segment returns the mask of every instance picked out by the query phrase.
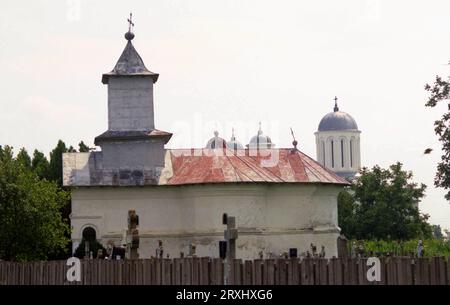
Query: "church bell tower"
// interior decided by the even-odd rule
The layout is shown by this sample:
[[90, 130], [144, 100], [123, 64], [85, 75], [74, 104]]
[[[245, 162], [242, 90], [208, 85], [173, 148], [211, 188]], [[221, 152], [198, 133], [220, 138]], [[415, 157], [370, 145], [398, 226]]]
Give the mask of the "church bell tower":
[[323, 117], [318, 126], [318, 130], [315, 134], [316, 138], [316, 143], [317, 161], [324, 166], [333, 171], [338, 175], [344, 178], [350, 179], [354, 177], [361, 167], [360, 148], [360, 135], [361, 131], [359, 131], [356, 122], [350, 114], [340, 111], [337, 102], [337, 97], [335, 97], [335, 105], [333, 111]]
[[103, 163], [103, 169], [120, 170], [151, 170], [164, 166], [164, 146], [173, 134], [155, 129], [154, 116], [153, 89], [159, 75], [150, 71], [146, 68], [142, 59], [133, 46], [132, 41], [135, 35], [132, 31], [133, 24], [130, 13], [128, 32], [124, 35], [127, 43], [119, 59], [111, 72], [103, 74], [102, 83], [108, 86], [108, 130], [95, 138], [95, 145], [102, 147]]

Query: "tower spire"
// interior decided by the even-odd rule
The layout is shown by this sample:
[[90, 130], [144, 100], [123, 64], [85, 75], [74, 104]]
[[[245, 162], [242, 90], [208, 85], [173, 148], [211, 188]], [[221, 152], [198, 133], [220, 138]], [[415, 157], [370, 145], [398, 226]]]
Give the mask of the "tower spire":
[[334, 101], [335, 101], [334, 112], [340, 111], [339, 110], [339, 108], [337, 104], [337, 100], [338, 100], [337, 96], [335, 96]]

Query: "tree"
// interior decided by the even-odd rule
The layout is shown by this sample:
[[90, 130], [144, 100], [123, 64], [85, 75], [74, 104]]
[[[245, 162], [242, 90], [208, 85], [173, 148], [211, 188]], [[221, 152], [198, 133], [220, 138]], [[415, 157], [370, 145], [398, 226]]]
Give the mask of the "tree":
[[49, 170], [49, 163], [47, 159], [43, 153], [35, 149], [33, 153], [33, 157], [31, 163], [31, 168], [34, 173], [40, 178], [42, 179], [44, 178], [48, 178]]
[[18, 154], [16, 158], [16, 160], [22, 164], [25, 168], [30, 169], [31, 169], [31, 159], [26, 149], [22, 147]]
[[78, 144], [79, 146], [79, 152], [89, 152], [89, 147], [82, 141]]
[[355, 218], [356, 207], [355, 198], [350, 194], [351, 190], [346, 190], [339, 193], [338, 198], [338, 222], [342, 232], [345, 234], [348, 232], [353, 232], [355, 229], [355, 224], [356, 216]]
[[448, 106], [446, 111], [442, 116], [442, 117], [434, 122], [435, 132], [441, 142], [443, 154], [441, 157], [441, 162], [438, 163], [437, 170], [435, 177], [435, 186], [443, 188], [447, 190], [446, 199], [450, 201], [450, 81], [446, 81], [437, 75], [435, 81], [432, 86], [428, 84], [425, 85], [425, 90], [431, 93], [425, 106], [430, 107], [434, 107], [439, 103], [446, 100]]
[[431, 227], [426, 221], [428, 217], [419, 212], [418, 205], [425, 192], [426, 186], [412, 182], [413, 173], [402, 170], [402, 164], [398, 162], [387, 169], [383, 169], [375, 165], [371, 170], [364, 168], [360, 171], [360, 176], [353, 181], [350, 190], [344, 191], [348, 194], [340, 194], [338, 198], [338, 211], [339, 223], [343, 232], [348, 238], [365, 239], [394, 239], [405, 240], [413, 238], [419, 238], [431, 237]]
[[0, 258], [6, 260], [26, 261], [31, 260], [45, 259], [50, 255], [63, 251], [68, 243], [68, 239], [65, 235], [69, 230], [68, 224], [64, 222], [60, 213], [61, 208], [67, 203], [68, 194], [59, 188], [56, 183], [41, 179], [16, 158], [13, 158], [12, 148], [6, 146], [3, 152], [3, 156], [0, 161]]
[[48, 179], [52, 181], [56, 181], [58, 185], [58, 186], [62, 187], [62, 154], [68, 151], [68, 150], [65, 143], [61, 140], [59, 140], [56, 147], [50, 153], [50, 159], [49, 166]]

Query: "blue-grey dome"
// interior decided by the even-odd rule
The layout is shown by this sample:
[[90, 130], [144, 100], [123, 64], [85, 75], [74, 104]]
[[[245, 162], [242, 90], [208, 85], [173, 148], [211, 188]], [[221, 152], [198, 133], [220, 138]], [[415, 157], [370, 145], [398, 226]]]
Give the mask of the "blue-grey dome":
[[323, 117], [319, 124], [318, 131], [331, 131], [352, 130], [358, 130], [356, 122], [350, 114], [340, 111], [337, 103], [338, 98], [335, 96], [335, 102], [334, 111], [329, 113]]
[[257, 135], [253, 136], [250, 140], [249, 144], [247, 144], [248, 149], [249, 148], [266, 149], [273, 148], [275, 145], [269, 136], [263, 135], [263, 133], [260, 126], [260, 128]]
[[230, 149], [236, 150], [240, 149], [244, 149], [243, 145], [238, 141], [237, 140], [234, 134], [234, 130], [233, 128], [232, 136], [230, 140], [230, 141], [227, 142], [227, 147]]
[[339, 111], [335, 111], [327, 114], [322, 119], [319, 124], [318, 131], [327, 131], [348, 130], [358, 130], [356, 122], [351, 115], [347, 113]]
[[210, 149], [222, 149], [227, 147], [227, 143], [226, 142], [223, 138], [219, 137], [219, 135], [218, 131], [215, 131], [214, 133], [214, 137], [210, 139], [207, 143], [205, 148]]

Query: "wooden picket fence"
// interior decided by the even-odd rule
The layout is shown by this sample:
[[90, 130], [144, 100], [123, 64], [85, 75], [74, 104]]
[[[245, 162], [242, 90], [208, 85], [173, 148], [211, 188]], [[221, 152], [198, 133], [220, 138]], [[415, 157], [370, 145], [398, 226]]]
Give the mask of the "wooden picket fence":
[[[341, 258], [325, 259], [271, 259], [244, 261], [237, 259], [232, 262], [229, 284], [236, 285], [384, 285], [450, 285], [450, 261], [441, 257], [417, 259], [395, 257], [381, 260], [381, 282], [368, 282], [366, 275], [370, 266], [366, 265], [368, 259], [345, 259]], [[149, 259], [116, 261], [110, 260], [81, 260], [81, 282], [68, 282], [66, 278], [67, 271], [70, 267], [66, 265], [66, 261], [30, 262], [22, 263], [0, 261], [0, 285], [174, 285], [222, 285], [224, 281], [224, 274], [225, 266], [222, 260], [207, 258], [182, 258], [178, 259]]]

